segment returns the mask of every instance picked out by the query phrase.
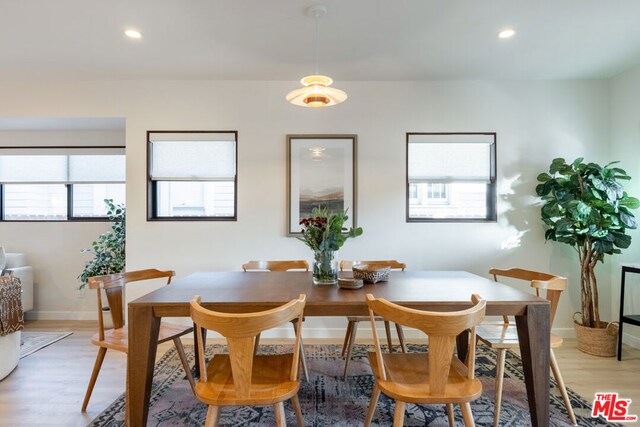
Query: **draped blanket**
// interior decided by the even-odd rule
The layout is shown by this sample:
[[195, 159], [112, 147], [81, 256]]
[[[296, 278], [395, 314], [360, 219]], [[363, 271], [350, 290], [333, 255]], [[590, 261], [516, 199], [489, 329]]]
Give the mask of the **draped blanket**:
[[24, 329], [24, 321], [21, 297], [21, 282], [17, 277], [9, 276], [0, 276], [0, 337]]

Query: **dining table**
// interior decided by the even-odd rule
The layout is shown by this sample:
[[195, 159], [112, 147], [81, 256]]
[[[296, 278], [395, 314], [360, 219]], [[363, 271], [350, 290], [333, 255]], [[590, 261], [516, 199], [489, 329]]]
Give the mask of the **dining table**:
[[[465, 271], [392, 271], [387, 281], [364, 285], [361, 289], [351, 290], [342, 289], [335, 285], [313, 285], [311, 272], [197, 272], [176, 280], [170, 285], [161, 288], [128, 303], [128, 326], [129, 350], [127, 363], [126, 400], [126, 425], [137, 427], [146, 426], [147, 420], [160, 321], [164, 317], [190, 317], [190, 300], [200, 295], [203, 307], [212, 310], [234, 313], [255, 312], [274, 308], [296, 298], [301, 294], [306, 294], [305, 317], [342, 316], [368, 316], [366, 293], [414, 309], [434, 311], [456, 311], [472, 307], [471, 294], [477, 294], [486, 301], [486, 316], [515, 315], [531, 422], [532, 426], [547, 427], [550, 421], [550, 303], [545, 299]], [[469, 330], [457, 337], [458, 358], [465, 360], [469, 344]]]

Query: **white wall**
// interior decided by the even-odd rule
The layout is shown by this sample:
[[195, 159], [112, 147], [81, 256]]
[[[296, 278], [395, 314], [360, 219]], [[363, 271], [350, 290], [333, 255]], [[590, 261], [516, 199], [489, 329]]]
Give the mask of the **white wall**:
[[[534, 198], [535, 176], [546, 169], [553, 158], [561, 155], [569, 159], [581, 156], [597, 162], [609, 160], [609, 97], [607, 81], [507, 82], [343, 82], [338, 86], [349, 93], [348, 101], [336, 107], [318, 110], [295, 107], [283, 101], [286, 93], [299, 85], [294, 82], [229, 82], [128, 81], [40, 84], [0, 83], [0, 116], [125, 117], [127, 150], [128, 268], [154, 267], [175, 269], [180, 277], [198, 270], [237, 270], [245, 260], [256, 258], [311, 258], [311, 253], [300, 241], [285, 237], [286, 184], [285, 141], [286, 133], [358, 133], [358, 224], [364, 228], [364, 236], [348, 243], [340, 252], [339, 258], [396, 258], [407, 263], [410, 269], [459, 269], [485, 275], [489, 267], [519, 266], [549, 271], [570, 277], [570, 290], [561, 301], [556, 327], [571, 328], [571, 313], [579, 308], [578, 264], [573, 249], [557, 243], [544, 243], [542, 228]], [[499, 222], [484, 224], [409, 224], [405, 222], [405, 133], [409, 131], [497, 131], [498, 138]], [[238, 222], [146, 222], [145, 140], [146, 131], [166, 129], [239, 130]], [[9, 235], [7, 246], [26, 238], [46, 253], [57, 247], [56, 239], [42, 238], [44, 228], [63, 230], [76, 224], [52, 225], [25, 226]], [[343, 318], [335, 321], [310, 319], [305, 335], [328, 333], [335, 326], [337, 335], [343, 334]], [[39, 282], [37, 310], [47, 311], [60, 306], [46, 282]], [[605, 318], [609, 318], [610, 299], [606, 292], [602, 295]], [[4, 240], [8, 229], [19, 224], [0, 224], [0, 240]], [[609, 278], [610, 272], [608, 265], [599, 267], [598, 276]], [[74, 292], [63, 292], [57, 299], [75, 299]], [[65, 257], [75, 263], [78, 256], [74, 248]], [[326, 329], [310, 330], [320, 324]], [[69, 239], [61, 230], [60, 238]]]
[[69, 223], [60, 222], [52, 223], [0, 223], [0, 240], [8, 252], [22, 252], [27, 254], [29, 264], [34, 267], [34, 310], [27, 313], [27, 318], [38, 318], [54, 320], [75, 319], [83, 320], [97, 318], [97, 305], [93, 291], [76, 292], [80, 284], [77, 277], [82, 270], [85, 261], [91, 258], [89, 254], [81, 254], [80, 249], [90, 247], [91, 242], [101, 233], [107, 231], [109, 224], [97, 222]]
[[[640, 197], [640, 65], [612, 79], [610, 88], [611, 98], [611, 130], [612, 160], [622, 160], [622, 166], [633, 178], [625, 187], [628, 193], [636, 197]], [[612, 265], [611, 281], [612, 285], [612, 310], [617, 321], [620, 299], [620, 263], [633, 263], [640, 264], [640, 233], [637, 229], [630, 231], [633, 241], [631, 247], [615, 259]], [[630, 314], [640, 314], [640, 278], [635, 275], [627, 275], [627, 284], [625, 288], [625, 313]], [[624, 328], [625, 335], [623, 342], [640, 347], [640, 328], [626, 324]], [[637, 210], [635, 216], [640, 216]]]

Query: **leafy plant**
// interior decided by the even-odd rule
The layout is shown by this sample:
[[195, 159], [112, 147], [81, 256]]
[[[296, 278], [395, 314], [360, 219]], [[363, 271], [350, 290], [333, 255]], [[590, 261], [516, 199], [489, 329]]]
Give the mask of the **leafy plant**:
[[584, 163], [581, 157], [569, 164], [562, 158], [557, 158], [552, 161], [548, 173], [542, 173], [536, 178], [540, 183], [536, 188], [536, 192], [544, 202], [541, 211], [541, 217], [546, 226], [545, 239], [565, 243], [571, 246], [577, 251], [581, 267], [581, 309], [583, 326], [600, 328], [598, 286], [594, 270], [598, 261], [603, 262], [605, 255], [617, 254], [631, 245], [631, 236], [626, 234], [626, 229], [637, 229], [637, 221], [631, 210], [639, 208], [640, 202], [637, 198], [629, 196], [618, 181], [631, 179], [623, 169], [611, 166], [620, 162], [612, 162], [603, 167], [595, 163]]
[[327, 208], [316, 208], [312, 209], [312, 216], [308, 218], [303, 218], [299, 224], [303, 226], [302, 235], [299, 239], [316, 252], [336, 251], [340, 249], [348, 238], [353, 238], [362, 235], [363, 231], [361, 227], [347, 229], [344, 225], [348, 218], [347, 211], [330, 214]]
[[95, 257], [86, 263], [82, 272], [78, 277], [81, 283], [79, 290], [85, 287], [90, 277], [109, 274], [118, 273], [125, 269], [125, 243], [126, 231], [125, 226], [126, 210], [123, 204], [114, 204], [112, 199], [105, 199], [104, 201], [108, 208], [107, 215], [111, 223], [111, 230], [98, 236], [98, 238], [92, 243], [91, 248], [81, 250], [82, 253], [93, 253]]
[[333, 262], [334, 252], [340, 249], [348, 238], [354, 238], [364, 233], [361, 227], [347, 229], [344, 225], [348, 218], [347, 211], [336, 213], [329, 213], [328, 208], [316, 208], [312, 209], [312, 216], [308, 218], [304, 218], [299, 222], [303, 227], [301, 240], [314, 251], [314, 258], [313, 271], [314, 283], [334, 283], [337, 279], [337, 271]]

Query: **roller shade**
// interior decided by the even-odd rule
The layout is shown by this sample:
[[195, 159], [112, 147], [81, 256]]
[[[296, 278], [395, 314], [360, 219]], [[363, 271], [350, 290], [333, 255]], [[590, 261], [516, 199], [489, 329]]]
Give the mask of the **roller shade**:
[[68, 154], [62, 155], [58, 154], [46, 155], [39, 151], [27, 149], [18, 154], [15, 149], [8, 152], [0, 151], [0, 183], [22, 183], [114, 183], [125, 182], [125, 154], [112, 154], [114, 150], [108, 150], [101, 154], [88, 155], [82, 154]]
[[78, 183], [85, 182], [124, 182], [126, 173], [125, 170], [125, 156], [121, 155], [80, 155], [76, 156], [69, 156], [69, 181]]
[[236, 172], [236, 146], [235, 133], [211, 133], [155, 134], [151, 133], [150, 138], [151, 160], [151, 179], [160, 181], [195, 180], [230, 181], [235, 180]]
[[490, 182], [494, 175], [492, 168], [494, 163], [492, 158], [493, 154], [494, 136], [481, 134], [475, 135], [409, 135], [408, 152], [408, 176], [410, 182], [458, 182], [462, 181], [473, 182]]

